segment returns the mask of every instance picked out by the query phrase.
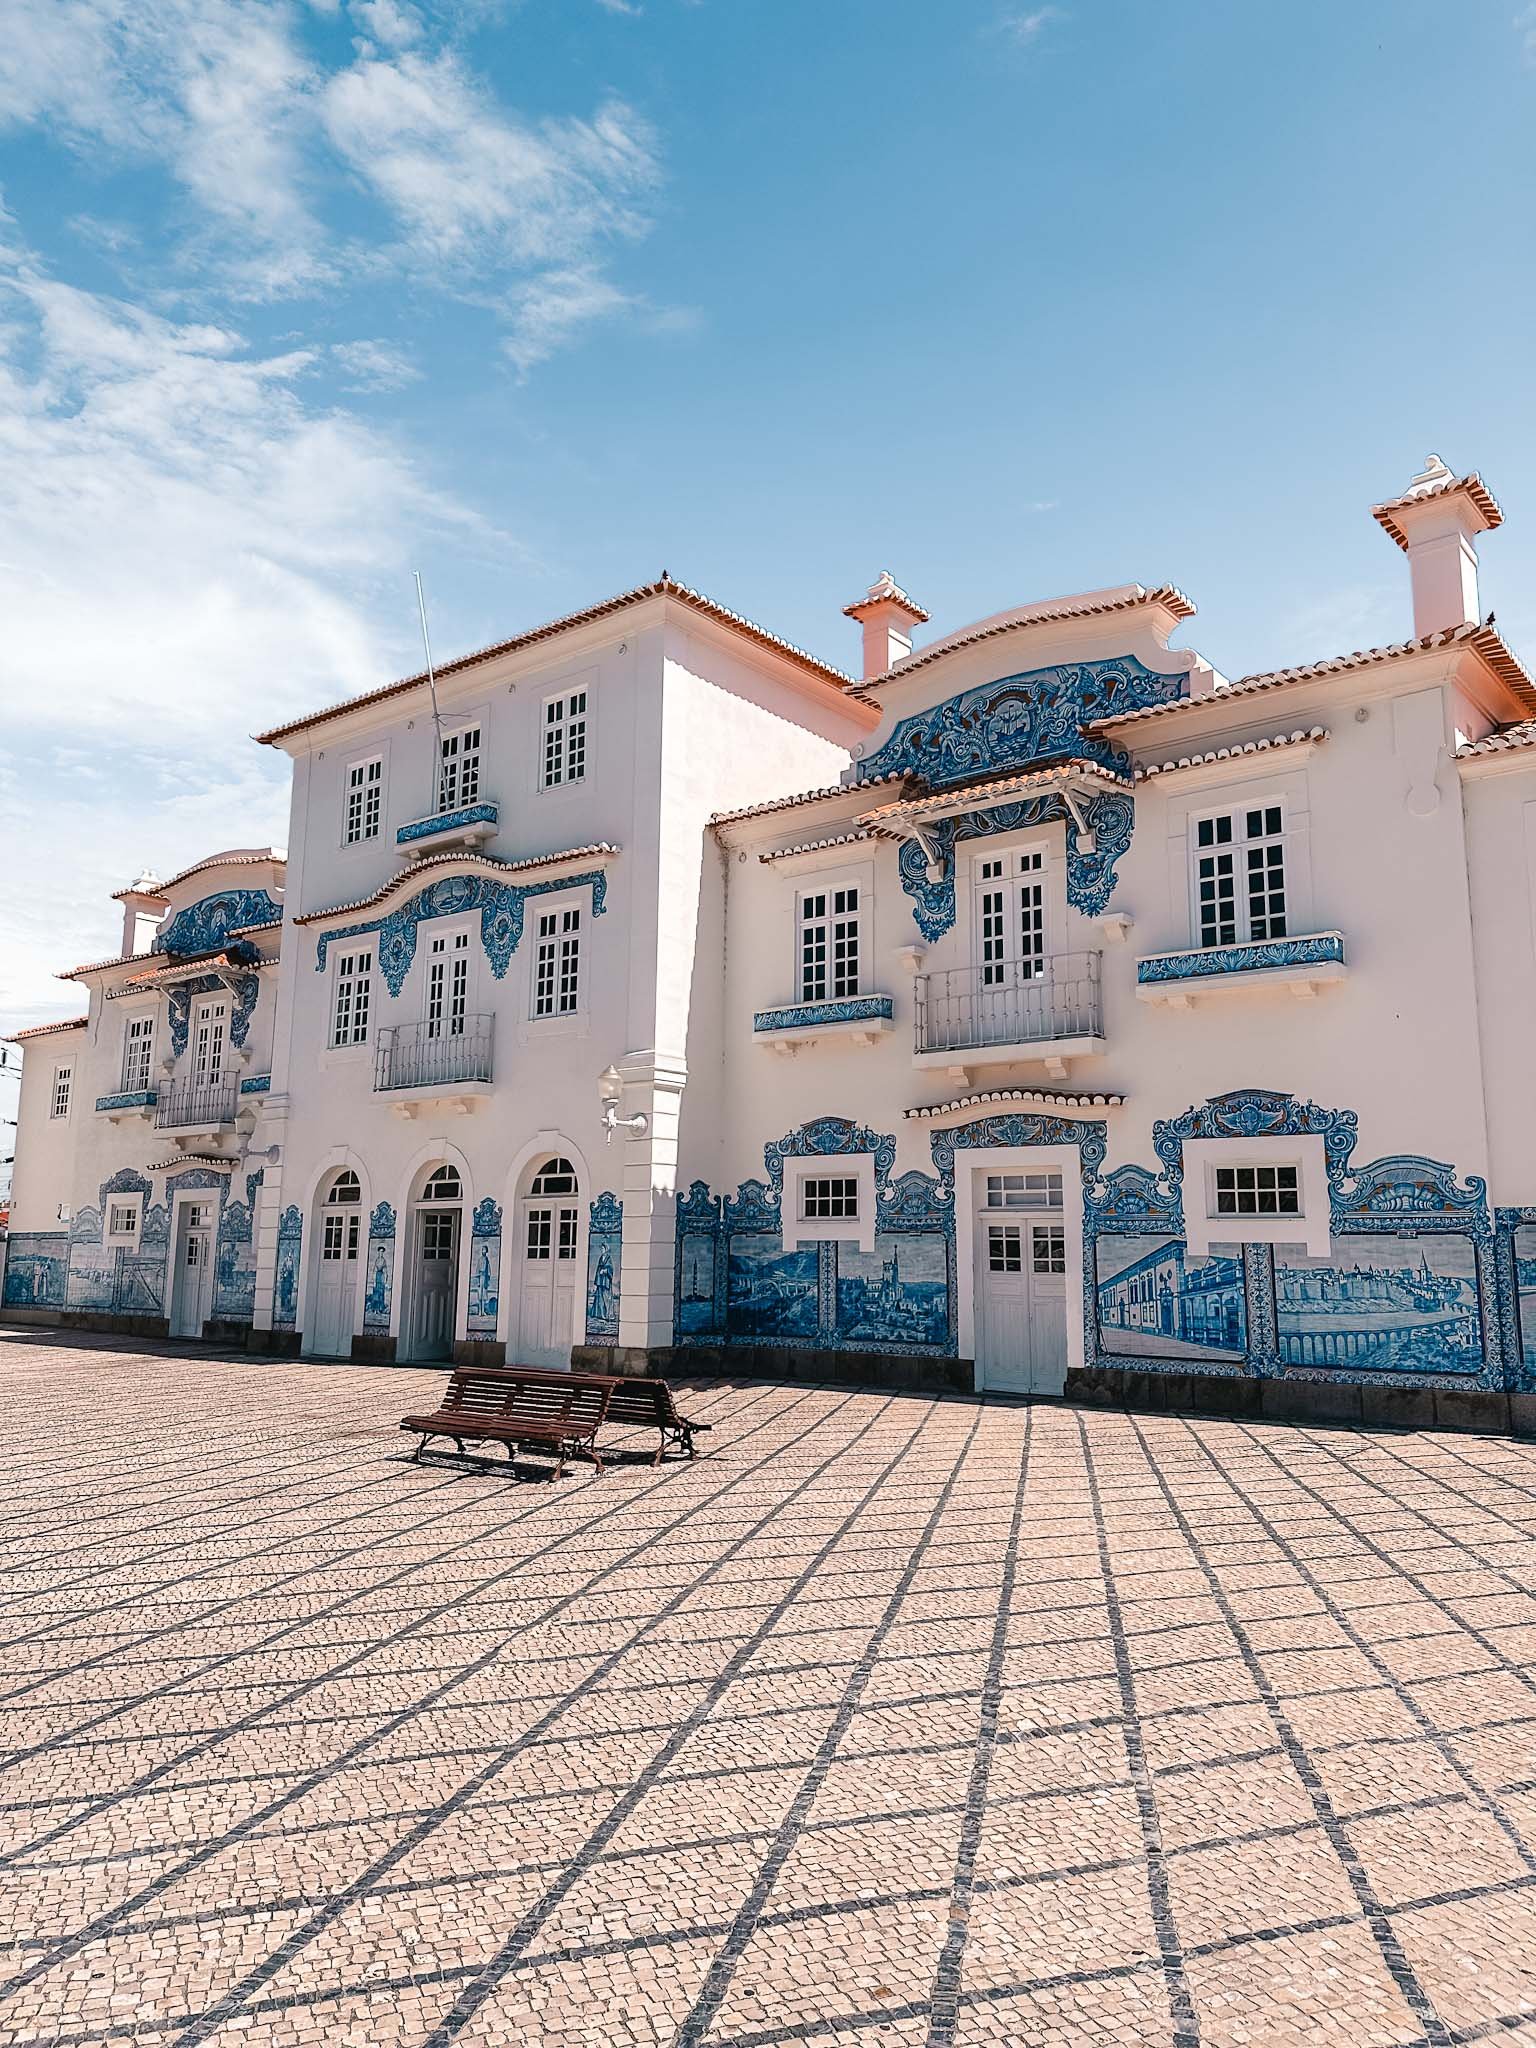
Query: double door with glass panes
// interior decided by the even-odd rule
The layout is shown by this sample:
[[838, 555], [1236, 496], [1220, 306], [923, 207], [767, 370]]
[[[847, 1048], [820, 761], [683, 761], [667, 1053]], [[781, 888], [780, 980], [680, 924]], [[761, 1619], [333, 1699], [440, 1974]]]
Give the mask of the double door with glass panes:
[[1013, 1393], [1060, 1394], [1065, 1383], [1067, 1290], [1062, 1175], [1048, 1172], [978, 1172], [973, 1177], [975, 1196], [975, 1337], [978, 1383], [982, 1388]]
[[579, 1208], [576, 1176], [568, 1161], [555, 1157], [535, 1174], [519, 1212], [519, 1284], [515, 1292], [516, 1320], [515, 1343], [508, 1360], [535, 1366], [568, 1367], [579, 1305]]
[[417, 1210], [414, 1223], [414, 1266], [411, 1291], [408, 1354], [412, 1361], [446, 1360], [452, 1356], [456, 1312], [460, 1221], [459, 1208]]
[[314, 1277], [315, 1293], [305, 1348], [312, 1356], [350, 1358], [355, 1324], [361, 1253], [361, 1187], [351, 1171], [340, 1174], [318, 1217], [318, 1265]]
[[169, 1332], [174, 1337], [198, 1338], [212, 1313], [215, 1271], [216, 1206], [212, 1200], [183, 1202], [178, 1206], [174, 1247]]
[[1007, 1043], [1045, 1036], [1044, 1020], [1049, 999], [1048, 901], [1049, 863], [1045, 849], [1033, 847], [978, 860], [975, 869], [974, 942], [974, 1016], [976, 1044]]

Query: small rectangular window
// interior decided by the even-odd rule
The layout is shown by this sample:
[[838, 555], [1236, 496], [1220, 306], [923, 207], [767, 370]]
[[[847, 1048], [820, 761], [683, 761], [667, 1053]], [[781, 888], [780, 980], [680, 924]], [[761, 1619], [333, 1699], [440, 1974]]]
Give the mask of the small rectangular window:
[[583, 688], [550, 700], [546, 702], [540, 787], [549, 788], [584, 780], [587, 751], [587, 693]]
[[372, 949], [365, 949], [340, 956], [337, 960], [331, 1042], [333, 1047], [363, 1044], [368, 1040], [371, 1002]]
[[800, 1002], [817, 1002], [855, 997], [860, 993], [861, 959], [860, 890], [855, 884], [834, 889], [805, 892], [800, 898], [799, 967]]
[[1021, 1274], [1023, 1270], [1022, 1235], [1019, 1225], [991, 1223], [988, 1227], [988, 1267], [990, 1272], [1008, 1274]]
[[1051, 1276], [1064, 1275], [1066, 1268], [1064, 1231], [1060, 1225], [1034, 1225], [1031, 1236], [1031, 1269], [1034, 1274]]
[[534, 1018], [573, 1015], [580, 1008], [581, 920], [579, 907], [542, 913], [539, 918], [534, 968]]
[[859, 1212], [857, 1177], [808, 1177], [801, 1182], [801, 1220], [857, 1220]]
[[475, 724], [444, 736], [441, 742], [441, 770], [439, 788], [439, 811], [446, 813], [474, 804], [478, 800], [480, 780], [481, 728]]
[[129, 1019], [125, 1032], [122, 1086], [124, 1093], [141, 1093], [149, 1090], [155, 1018], [151, 1013]]
[[1298, 1166], [1277, 1164], [1218, 1167], [1214, 1170], [1215, 1212], [1218, 1216], [1299, 1216], [1301, 1212]]
[[1205, 948], [1263, 941], [1287, 935], [1287, 909], [1282, 805], [1268, 804], [1196, 821], [1194, 840], [1195, 880], [1200, 947]]
[[351, 764], [348, 769], [344, 839], [348, 846], [377, 838], [380, 832], [382, 791], [382, 758], [375, 758]]
[[139, 1234], [140, 1211], [137, 1203], [109, 1202], [107, 1224], [107, 1241], [119, 1244], [136, 1242]]
[[990, 1209], [1057, 1209], [1063, 1207], [1063, 1178], [1059, 1173], [1039, 1172], [988, 1174], [986, 1178], [986, 1206]]
[[70, 1112], [72, 1089], [72, 1066], [65, 1065], [56, 1068], [54, 1072], [50, 1111], [51, 1119], [67, 1118]]

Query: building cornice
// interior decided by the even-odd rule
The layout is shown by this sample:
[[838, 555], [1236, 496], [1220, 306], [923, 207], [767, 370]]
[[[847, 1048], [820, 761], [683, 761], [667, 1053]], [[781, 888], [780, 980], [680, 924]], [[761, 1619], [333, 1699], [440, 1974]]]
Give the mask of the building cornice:
[[880, 675], [874, 676], [858, 686], [857, 695], [877, 691], [957, 652], [1010, 633], [1137, 610], [1161, 610], [1177, 624], [1195, 615], [1196, 607], [1177, 586], [1163, 585], [1152, 588], [1130, 584], [1112, 595], [1096, 594], [1084, 598], [1029, 608], [960, 631], [907, 656]]

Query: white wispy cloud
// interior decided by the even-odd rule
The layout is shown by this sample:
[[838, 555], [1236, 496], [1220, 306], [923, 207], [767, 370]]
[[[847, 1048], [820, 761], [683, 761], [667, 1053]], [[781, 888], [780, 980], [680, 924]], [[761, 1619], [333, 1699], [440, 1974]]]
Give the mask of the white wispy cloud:
[[1017, 45], [1026, 46], [1036, 42], [1053, 22], [1064, 18], [1064, 11], [1052, 4], [1026, 10], [1008, 9], [998, 18], [997, 28]]
[[399, 389], [419, 379], [422, 373], [410, 356], [402, 349], [386, 341], [374, 339], [360, 339], [332, 345], [330, 355], [345, 373], [348, 389], [361, 392], [381, 392]]

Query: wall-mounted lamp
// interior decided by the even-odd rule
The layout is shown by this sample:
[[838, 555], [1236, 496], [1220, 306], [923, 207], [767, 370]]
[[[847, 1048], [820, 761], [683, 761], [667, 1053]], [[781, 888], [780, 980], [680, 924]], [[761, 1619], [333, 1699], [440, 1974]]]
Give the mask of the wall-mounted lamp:
[[618, 1115], [618, 1105], [623, 1095], [623, 1079], [616, 1067], [611, 1064], [599, 1078], [598, 1087], [602, 1110], [602, 1120], [606, 1141], [610, 1144], [615, 1130], [623, 1129], [639, 1137], [648, 1129], [649, 1119], [645, 1113], [637, 1112], [627, 1118]]

